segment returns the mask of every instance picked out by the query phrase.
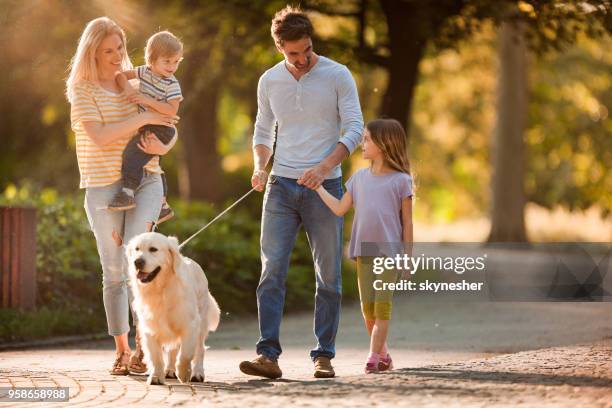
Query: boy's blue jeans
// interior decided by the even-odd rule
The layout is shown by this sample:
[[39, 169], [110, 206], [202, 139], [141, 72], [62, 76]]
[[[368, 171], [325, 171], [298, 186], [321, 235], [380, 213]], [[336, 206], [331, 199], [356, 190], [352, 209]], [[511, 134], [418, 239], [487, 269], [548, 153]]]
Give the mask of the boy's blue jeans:
[[[314, 332], [318, 345], [309, 353], [312, 359], [321, 356], [333, 358], [335, 354], [335, 339], [339, 323], [341, 299], [341, 265], [343, 218], [337, 216], [325, 205], [316, 192], [298, 184], [297, 180], [272, 175], [267, 183], [262, 212], [261, 247], [262, 272], [257, 291], [258, 313], [260, 333], [260, 338], [257, 344], [257, 354], [261, 354], [272, 360], [277, 360], [282, 351], [279, 338], [280, 325], [283, 313], [286, 287], [285, 283], [289, 265], [290, 256], [300, 227], [304, 226], [313, 256], [316, 279], [314, 322]], [[326, 180], [323, 184], [324, 188], [338, 199], [342, 197], [342, 177]]]

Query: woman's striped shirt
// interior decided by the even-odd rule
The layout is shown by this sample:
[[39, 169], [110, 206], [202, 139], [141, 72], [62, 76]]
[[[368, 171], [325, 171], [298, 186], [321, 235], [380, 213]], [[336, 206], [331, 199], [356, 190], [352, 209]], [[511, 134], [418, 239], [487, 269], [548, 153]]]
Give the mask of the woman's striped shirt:
[[[87, 134], [82, 126], [83, 122], [98, 122], [104, 124], [109, 124], [119, 122], [138, 114], [138, 106], [132, 103], [122, 94], [117, 94], [107, 90], [96, 84], [86, 81], [82, 81], [75, 85], [73, 100], [71, 106], [71, 124], [76, 137], [76, 150], [80, 176], [80, 188], [98, 187], [108, 185], [113, 183], [121, 178], [122, 152], [133, 135], [124, 137], [104, 146], [97, 146]], [[145, 169], [154, 173], [162, 173], [157, 155], [145, 165]]]

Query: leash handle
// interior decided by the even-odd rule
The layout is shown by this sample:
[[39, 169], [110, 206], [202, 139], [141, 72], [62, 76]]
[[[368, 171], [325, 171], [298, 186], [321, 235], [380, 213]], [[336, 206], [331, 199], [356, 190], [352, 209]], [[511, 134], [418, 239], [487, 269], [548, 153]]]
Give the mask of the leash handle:
[[179, 249], [180, 249], [195, 237], [220, 218], [255, 190], [255, 187], [254, 187], [246, 193], [227, 208], [204, 226], [195, 233], [188, 238], [179, 245]]

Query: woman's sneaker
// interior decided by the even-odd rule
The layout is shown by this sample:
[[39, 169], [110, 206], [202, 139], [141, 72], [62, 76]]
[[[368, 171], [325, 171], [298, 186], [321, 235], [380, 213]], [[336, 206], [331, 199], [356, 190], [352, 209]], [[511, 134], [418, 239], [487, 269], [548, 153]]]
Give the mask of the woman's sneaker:
[[391, 357], [388, 353], [385, 358], [380, 358], [378, 365], [378, 371], [386, 371], [391, 370], [393, 369], [393, 365]]

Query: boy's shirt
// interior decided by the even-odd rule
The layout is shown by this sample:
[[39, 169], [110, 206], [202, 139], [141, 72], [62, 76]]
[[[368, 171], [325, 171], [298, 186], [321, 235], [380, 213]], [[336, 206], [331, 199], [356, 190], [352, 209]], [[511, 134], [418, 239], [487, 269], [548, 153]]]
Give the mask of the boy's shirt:
[[[169, 100], [179, 99], [179, 102], [183, 100], [181, 89], [178, 80], [173, 76], [166, 78], [157, 75], [147, 66], [138, 66], [136, 69], [136, 75], [140, 82], [139, 87], [140, 92], [153, 98], [158, 101], [168, 102]], [[140, 112], [147, 110], [143, 106], [139, 105]]]

